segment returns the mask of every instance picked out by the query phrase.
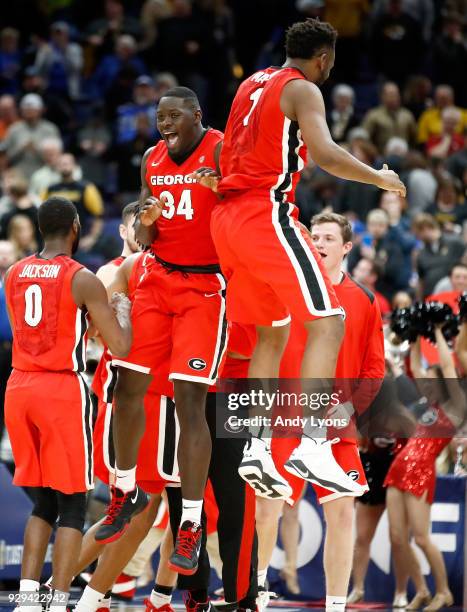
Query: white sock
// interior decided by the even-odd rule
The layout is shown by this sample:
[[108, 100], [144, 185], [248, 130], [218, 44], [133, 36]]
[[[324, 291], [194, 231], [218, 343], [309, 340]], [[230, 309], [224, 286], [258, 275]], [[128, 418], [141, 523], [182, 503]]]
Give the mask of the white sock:
[[107, 597], [104, 597], [99, 603], [99, 608], [105, 608], [103, 607], [110, 609], [111, 603], [111, 596]]
[[116, 470], [116, 479], [115, 486], [119, 489], [125, 493], [129, 492], [135, 489], [136, 483], [136, 466], [128, 470], [122, 470], [118, 468]]
[[181, 526], [187, 520], [201, 525], [201, 517], [203, 502], [203, 500], [192, 500], [182, 499], [182, 515], [180, 523]]
[[73, 612], [95, 612], [99, 608], [101, 603], [104, 598], [105, 593], [100, 593], [93, 589], [89, 585], [85, 587], [82, 595], [77, 604]]
[[326, 612], [344, 612], [346, 605], [346, 597], [338, 596], [327, 595], [326, 598], [326, 609], [325, 607]]
[[39, 590], [40, 584], [38, 581], [27, 579], [21, 579], [20, 582], [20, 592], [34, 592]]
[[69, 593], [67, 592], [61, 591], [57, 589], [53, 589], [53, 594], [52, 599], [48, 608], [49, 612], [66, 612], [66, 606], [68, 602], [69, 598]]
[[172, 594], [170, 595], [162, 594], [158, 592], [153, 589], [151, 592], [150, 599], [151, 603], [156, 607], [159, 608], [167, 604], [170, 604], [172, 599]]
[[257, 575], [258, 587], [265, 587], [265, 585], [267, 577], [267, 570], [268, 568], [262, 570], [258, 570]]

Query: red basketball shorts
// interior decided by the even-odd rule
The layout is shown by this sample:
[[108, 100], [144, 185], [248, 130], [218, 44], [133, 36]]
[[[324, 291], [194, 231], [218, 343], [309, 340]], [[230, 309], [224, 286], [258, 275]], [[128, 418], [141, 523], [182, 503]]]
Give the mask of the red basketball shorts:
[[[179, 435], [179, 427], [175, 412], [174, 402], [169, 398], [150, 391], [145, 396], [144, 402], [146, 421], [145, 431], [140, 444], [137, 462], [136, 481], [148, 493], [160, 493], [168, 483], [179, 483], [177, 456], [177, 447]], [[95, 472], [99, 479], [108, 484], [113, 484], [115, 473], [115, 458], [112, 435], [112, 404], [107, 404], [99, 400], [98, 415], [94, 431], [95, 449]]]
[[91, 402], [87, 387], [80, 375], [72, 372], [25, 372], [14, 369], [7, 384], [5, 399], [5, 420], [11, 443], [16, 469], [13, 483], [19, 486], [46, 487], [68, 494], [83, 492], [93, 488], [94, 475], [93, 468], [92, 413]]
[[133, 344], [129, 355], [124, 359], [114, 359], [113, 364], [149, 374], [157, 373], [161, 363], [169, 363], [169, 379], [185, 380], [203, 383], [209, 385], [214, 384], [224, 357], [228, 336], [225, 301], [225, 280], [221, 274], [186, 274], [179, 272], [170, 272], [156, 262], [138, 286], [134, 296], [131, 314], [133, 330]]
[[[293, 491], [292, 495], [287, 501], [290, 505], [294, 505], [300, 498], [304, 484], [304, 480], [293, 475], [286, 471], [283, 464], [288, 460], [292, 452], [298, 445], [301, 440], [289, 437], [287, 438], [272, 438], [271, 445], [272, 456], [276, 467], [278, 471], [289, 483]], [[332, 445], [332, 451], [337, 463], [347, 474], [368, 490], [368, 487], [359, 453], [358, 448], [355, 442], [347, 439], [343, 439]], [[342, 493], [333, 491], [325, 488], [318, 485], [312, 484], [320, 504], [342, 497], [351, 496], [359, 496], [349, 493]]]
[[304, 322], [324, 317], [343, 313], [318, 253], [306, 231], [301, 228], [296, 219], [297, 209], [293, 204], [275, 202], [262, 192], [250, 193], [227, 198], [213, 210], [211, 221], [211, 231], [223, 272], [228, 281], [227, 300], [227, 316], [230, 321], [268, 326], [278, 326], [288, 324], [291, 315]]

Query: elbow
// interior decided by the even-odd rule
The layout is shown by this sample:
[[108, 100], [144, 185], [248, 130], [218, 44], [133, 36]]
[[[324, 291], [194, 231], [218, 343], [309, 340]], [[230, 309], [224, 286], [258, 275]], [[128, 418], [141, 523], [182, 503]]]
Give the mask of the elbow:
[[132, 344], [132, 339], [131, 335], [128, 337], [123, 337], [119, 339], [110, 346], [109, 347], [111, 352], [113, 356], [121, 358], [127, 357], [130, 352]]

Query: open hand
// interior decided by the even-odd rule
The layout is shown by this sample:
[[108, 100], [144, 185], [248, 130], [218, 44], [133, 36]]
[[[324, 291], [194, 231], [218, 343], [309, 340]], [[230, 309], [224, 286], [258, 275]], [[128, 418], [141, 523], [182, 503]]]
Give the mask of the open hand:
[[382, 189], [390, 191], [395, 191], [402, 197], [406, 197], [406, 188], [400, 179], [397, 173], [391, 170], [389, 170], [387, 164], [384, 164], [382, 169], [378, 171], [378, 181], [377, 186]]
[[215, 170], [211, 168], [206, 167], [202, 167], [197, 170], [189, 175], [189, 177], [195, 179], [197, 183], [203, 186], [208, 188], [217, 193], [218, 184], [221, 178]]

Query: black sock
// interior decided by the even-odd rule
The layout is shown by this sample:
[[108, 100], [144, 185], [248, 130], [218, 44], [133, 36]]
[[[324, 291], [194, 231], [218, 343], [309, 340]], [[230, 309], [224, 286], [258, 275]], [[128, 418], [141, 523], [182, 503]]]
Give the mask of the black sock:
[[205, 603], [208, 599], [208, 593], [207, 589], [196, 589], [194, 590], [189, 590], [190, 598], [195, 601], [199, 603]]
[[170, 586], [158, 585], [160, 584], [155, 583], [154, 587], [154, 591], [163, 595], [169, 596], [173, 594], [174, 587]]

